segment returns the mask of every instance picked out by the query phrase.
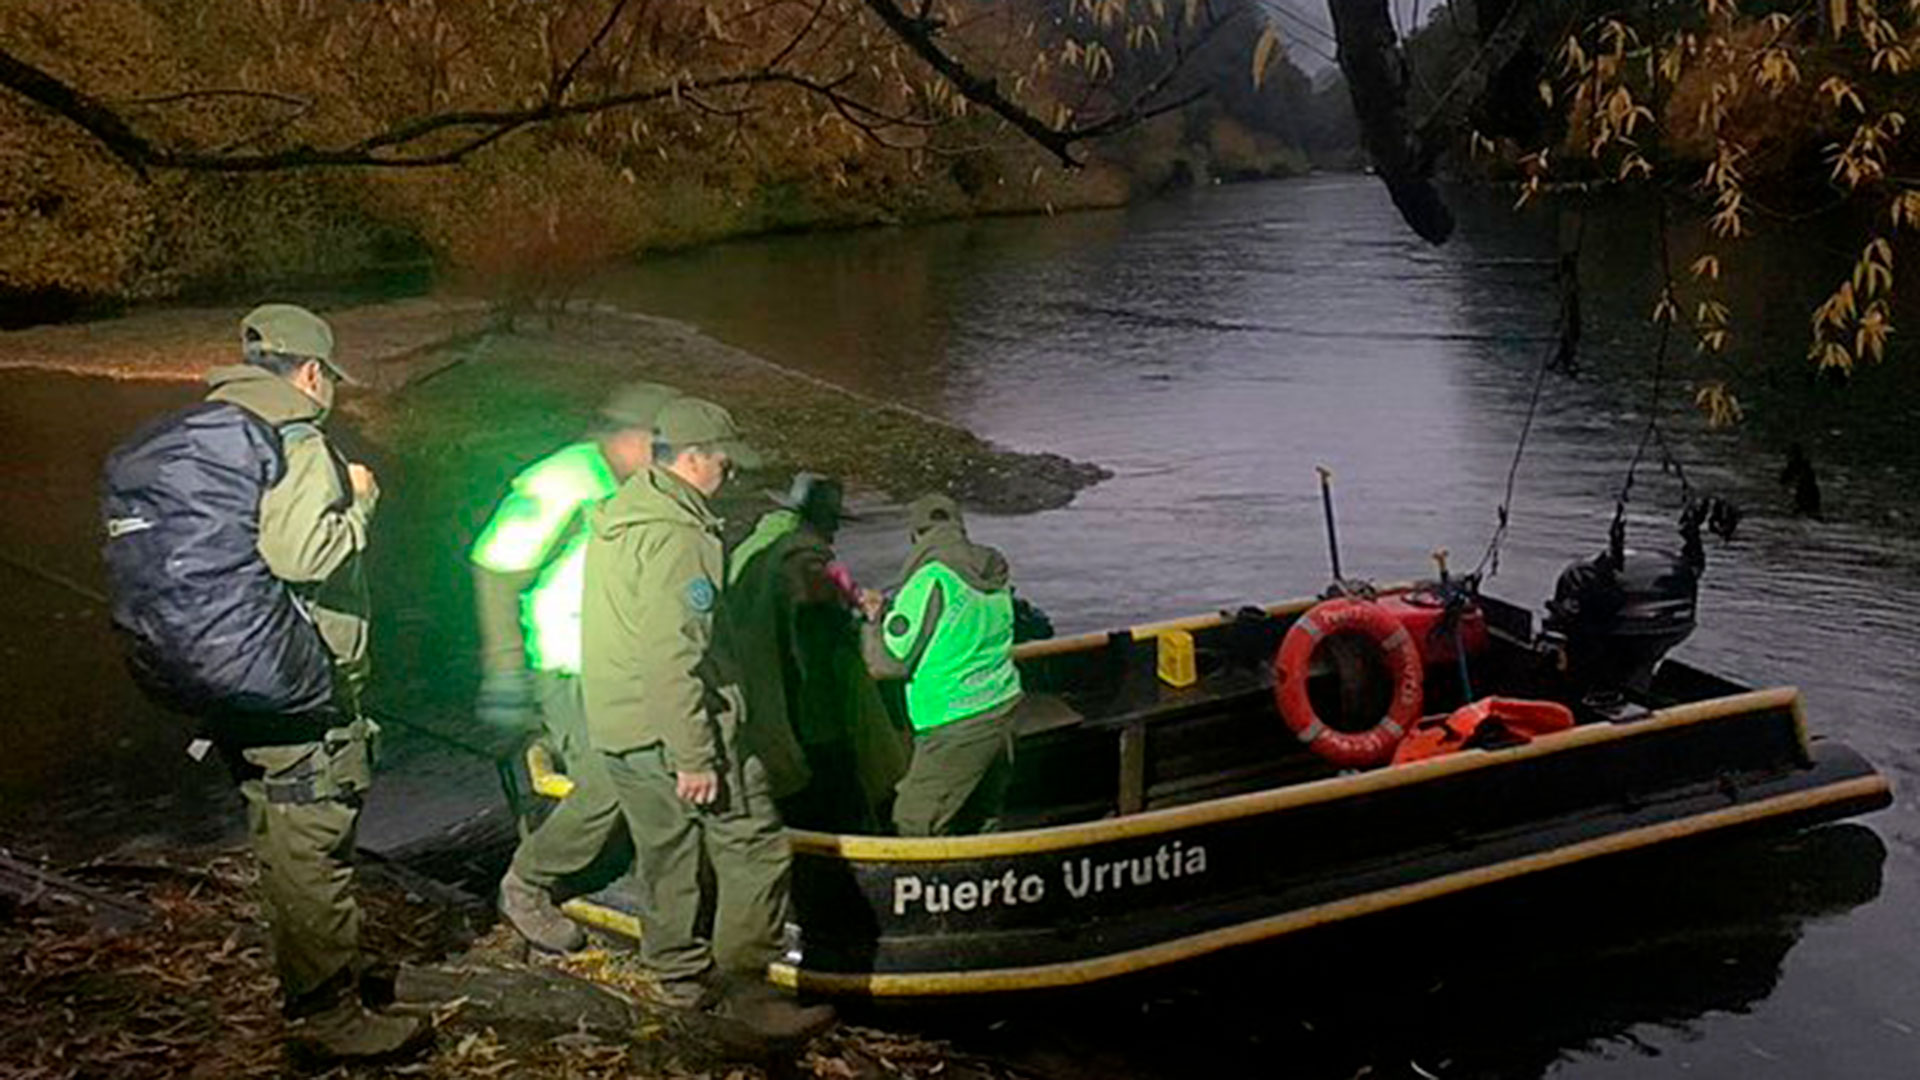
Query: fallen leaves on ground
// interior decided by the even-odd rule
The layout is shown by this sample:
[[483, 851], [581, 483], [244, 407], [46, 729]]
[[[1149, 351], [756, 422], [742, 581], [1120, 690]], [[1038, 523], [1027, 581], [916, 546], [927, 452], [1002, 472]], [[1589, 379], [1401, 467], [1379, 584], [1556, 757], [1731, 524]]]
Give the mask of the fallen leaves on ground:
[[[11, 972], [0, 995], [0, 1068], [10, 1080], [275, 1077], [298, 1073], [283, 1051], [277, 986], [253, 894], [255, 875], [248, 857], [232, 853], [124, 867], [75, 868], [68, 874], [148, 904], [157, 913], [152, 928], [113, 936], [25, 911], [0, 911], [0, 970]], [[670, 1025], [641, 1025], [630, 1040], [616, 1041], [583, 1031], [536, 1037], [467, 1019], [458, 999], [427, 1012], [439, 1036], [433, 1053], [411, 1064], [336, 1068], [308, 1074], [334, 1080], [394, 1076], [447, 1080], [659, 1078], [663, 1080], [767, 1080], [769, 1064], [714, 1063], [695, 1047], [682, 1054]], [[845, 1024], [816, 1039], [773, 1070], [776, 1076], [847, 1080], [995, 1077], [1006, 1071], [954, 1053], [948, 1043]], [[371, 959], [385, 965], [444, 961], [460, 947], [462, 963], [506, 963], [520, 951], [509, 929], [498, 927], [477, 942], [466, 942], [460, 914], [363, 876], [358, 894], [366, 911], [364, 938]], [[630, 953], [597, 949], [549, 965], [637, 999], [649, 999], [651, 983]]]

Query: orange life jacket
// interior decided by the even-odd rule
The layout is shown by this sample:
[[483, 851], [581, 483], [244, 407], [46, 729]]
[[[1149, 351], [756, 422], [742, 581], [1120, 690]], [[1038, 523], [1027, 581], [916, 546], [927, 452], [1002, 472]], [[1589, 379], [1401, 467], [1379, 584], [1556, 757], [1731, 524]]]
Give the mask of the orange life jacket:
[[1572, 710], [1556, 702], [1494, 697], [1486, 697], [1462, 707], [1443, 717], [1422, 719], [1397, 746], [1391, 762], [1396, 765], [1437, 757], [1463, 749], [1477, 734], [1491, 727], [1526, 742], [1534, 736], [1571, 728], [1574, 724]]

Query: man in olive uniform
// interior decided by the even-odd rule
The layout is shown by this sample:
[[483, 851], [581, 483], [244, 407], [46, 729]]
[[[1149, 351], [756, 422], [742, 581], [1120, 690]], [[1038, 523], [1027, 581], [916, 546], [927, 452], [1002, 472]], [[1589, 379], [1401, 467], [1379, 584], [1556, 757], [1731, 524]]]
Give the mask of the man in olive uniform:
[[553, 891], [566, 880], [593, 868], [616, 835], [625, 842], [619, 808], [599, 757], [588, 743], [580, 688], [581, 616], [588, 515], [629, 477], [650, 464], [654, 420], [661, 406], [679, 391], [657, 384], [635, 383], [620, 388], [603, 404], [598, 435], [563, 447], [520, 472], [471, 551], [481, 639], [483, 675], [476, 710], [483, 722], [512, 734], [524, 734], [540, 722], [574, 786], [567, 798], [521, 843], [500, 887], [500, 910], [527, 940], [547, 951], [573, 951], [585, 946], [585, 932], [556, 908]]
[[864, 634], [867, 657], [876, 675], [905, 678], [908, 715], [915, 732], [912, 761], [898, 787], [893, 813], [895, 828], [901, 836], [949, 835], [990, 829], [998, 813], [1011, 769], [1014, 712], [1022, 698], [1022, 685], [1013, 661], [1014, 611], [1007, 561], [999, 551], [970, 541], [957, 505], [945, 495], [927, 495], [909, 505], [912, 548], [902, 572], [903, 583], [890, 604], [871, 592], [862, 598], [869, 623]]
[[[593, 515], [587, 551], [582, 675], [590, 739], [603, 756], [635, 846], [637, 867], [647, 886], [640, 899], [641, 954], [666, 1004], [691, 1009], [717, 1003], [765, 1035], [803, 1034], [831, 1016], [769, 994], [764, 969], [777, 955], [788, 907], [790, 856], [751, 716], [746, 714], [721, 591], [726, 580], [719, 521], [707, 505], [737, 465], [751, 467], [756, 459], [724, 408], [682, 397], [663, 406], [655, 423], [654, 465], [627, 480]], [[710, 864], [716, 891], [712, 942], [700, 932], [702, 857]]]
[[368, 602], [360, 565], [379, 491], [370, 469], [344, 461], [320, 430], [342, 379], [330, 326], [302, 307], [270, 303], [242, 320], [243, 363], [213, 370], [206, 402], [144, 428], [109, 458], [105, 483], [106, 560], [114, 590], [114, 613], [137, 682], [161, 703], [196, 716], [240, 782], [294, 1048], [321, 1059], [366, 1059], [398, 1055], [424, 1045], [432, 1031], [415, 1019], [369, 1012], [359, 997], [361, 913], [352, 894], [356, 826], [372, 777], [370, 743], [376, 727], [359, 713], [359, 694], [367, 674]]
[[841, 484], [830, 478], [802, 471], [777, 509], [766, 513], [729, 559], [728, 609], [740, 631], [738, 647], [745, 671], [749, 715], [785, 718], [806, 766], [791, 784], [775, 778], [774, 791], [786, 824], [802, 829], [862, 833], [878, 832], [894, 787], [906, 769], [907, 745], [888, 715], [878, 689], [862, 660], [852, 584], [836, 561], [832, 543], [845, 514]]

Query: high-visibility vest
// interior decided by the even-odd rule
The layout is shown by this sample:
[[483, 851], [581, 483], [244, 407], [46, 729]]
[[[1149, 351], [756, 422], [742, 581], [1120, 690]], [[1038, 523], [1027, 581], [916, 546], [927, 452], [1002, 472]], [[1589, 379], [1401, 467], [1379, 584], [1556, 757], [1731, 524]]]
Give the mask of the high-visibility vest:
[[753, 530], [727, 557], [727, 584], [731, 587], [737, 583], [749, 562], [757, 555], [798, 529], [800, 522], [799, 514], [786, 508], [767, 513], [760, 518]]
[[933, 591], [937, 585], [943, 602], [930, 639], [909, 672], [906, 694], [909, 719], [917, 733], [981, 714], [1018, 698], [1023, 690], [1012, 656], [1014, 620], [1011, 589], [981, 592], [939, 561], [923, 564], [902, 587], [882, 622], [885, 647], [895, 659], [907, 661], [922, 633]]
[[597, 445], [590, 441], [570, 445], [530, 466], [514, 478], [509, 492], [474, 545], [471, 560], [481, 568], [505, 574], [539, 570], [533, 585], [521, 594], [521, 615], [528, 665], [535, 670], [578, 675], [581, 659], [581, 619], [588, 512], [618, 490], [618, 481]]

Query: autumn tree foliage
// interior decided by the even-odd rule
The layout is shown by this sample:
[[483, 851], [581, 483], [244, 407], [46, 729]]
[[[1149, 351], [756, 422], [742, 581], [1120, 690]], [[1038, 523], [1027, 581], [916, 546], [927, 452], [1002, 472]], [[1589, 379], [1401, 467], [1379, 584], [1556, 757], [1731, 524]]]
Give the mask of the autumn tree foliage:
[[1200, 98], [1211, 49], [1244, 48], [1261, 33], [1256, 7], [1246, 0], [303, 0], [19, 0], [0, 8], [0, 228], [20, 240], [0, 250], [0, 289], [48, 288], [103, 295], [163, 295], [237, 267], [294, 266], [318, 274], [418, 248], [496, 279], [525, 275], [530, 261], [592, 258], [767, 228], [1119, 202], [1130, 190], [1127, 134]]
[[[1677, 331], [1722, 373], [1741, 336], [1726, 291], [1743, 274], [1780, 272], [1747, 260], [1740, 243], [1761, 228], [1817, 227], [1854, 245], [1853, 265], [1808, 315], [1807, 356], [1819, 370], [1841, 375], [1886, 357], [1894, 336], [1896, 254], [1920, 232], [1920, 156], [1907, 129], [1920, 106], [1920, 0], [1660, 0], [1626, 5], [1610, 0], [1459, 0], [1434, 12], [1407, 49], [1389, 45], [1391, 55], [1412, 58], [1421, 93], [1408, 90], [1404, 108], [1431, 116], [1464, 75], [1494, 90], [1446, 126], [1386, 121], [1434, 160], [1470, 148], [1477, 170], [1510, 171], [1521, 180], [1521, 206], [1561, 183], [1646, 191], [1661, 208], [1661, 276], [1649, 307], [1663, 344]], [[1738, 420], [1742, 406], [1724, 377], [1695, 378], [1696, 402], [1715, 424]], [[1328, 0], [1336, 8], [1371, 13], [1374, 27], [1389, 24], [1383, 0]], [[1685, 250], [1667, 235], [1687, 231]]]
[[[1739, 242], [1756, 228], [1762, 192], [1787, 187], [1791, 195], [1868, 208], [1852, 269], [1809, 316], [1808, 357], [1820, 368], [1842, 373], [1885, 357], [1893, 327], [1895, 241], [1920, 229], [1920, 157], [1901, 141], [1910, 110], [1920, 106], [1913, 68], [1920, 59], [1920, 0], [1836, 0], [1796, 7], [1739, 6], [1734, 0], [1697, 0], [1657, 7], [1635, 22], [1604, 15], [1568, 35], [1561, 47], [1557, 84], [1542, 83], [1542, 97], [1561, 95], [1569, 122], [1568, 150], [1604, 166], [1622, 183], [1688, 184], [1709, 218], [1711, 241], [1680, 268], [1669, 261], [1653, 317], [1685, 324], [1702, 354], [1724, 354], [1737, 332], [1718, 289], [1724, 275], [1743, 272]], [[1716, 423], [1737, 419], [1741, 406], [1722, 381], [1702, 384], [1697, 400]], [[1551, 173], [1544, 149], [1529, 164], [1531, 188]]]

